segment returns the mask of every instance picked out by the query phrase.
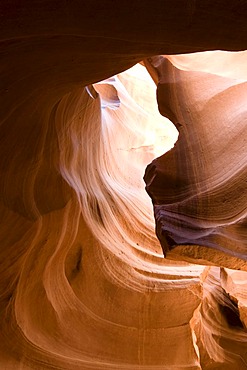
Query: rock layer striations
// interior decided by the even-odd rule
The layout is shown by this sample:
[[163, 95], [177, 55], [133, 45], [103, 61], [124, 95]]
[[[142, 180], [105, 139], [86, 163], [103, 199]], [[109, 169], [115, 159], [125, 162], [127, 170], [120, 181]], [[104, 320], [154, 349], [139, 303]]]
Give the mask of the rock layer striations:
[[[246, 302], [246, 271], [246, 254], [246, 86], [245, 53], [222, 54], [214, 49], [238, 51], [247, 49], [246, 4], [242, 1], [178, 1], [175, 7], [172, 1], [122, 1], [116, 5], [114, 1], [16, 1], [2, 0], [0, 4], [1, 53], [0, 174], [0, 314], [0, 368], [9, 370], [94, 369], [198, 370], [227, 369], [247, 369]], [[142, 177], [149, 162], [146, 174], [147, 189], [153, 201], [158, 236], [167, 255], [165, 259], [155, 232], [152, 203], [146, 192]], [[142, 60], [142, 64], [131, 70], [121, 73]], [[158, 85], [156, 102], [156, 87], [144, 66]], [[196, 52], [187, 56], [176, 54]]]
[[246, 82], [203, 72], [185, 71], [179, 70], [167, 59], [163, 57], [152, 58], [149, 67], [158, 74], [157, 98], [160, 112], [171, 120], [179, 130], [179, 138], [174, 148], [164, 155], [153, 161], [146, 170], [145, 178], [147, 189], [153, 200], [158, 236], [165, 252], [172, 250], [176, 253], [187, 256], [189, 260], [197, 260], [201, 262], [208, 260], [215, 264], [228, 267], [246, 269], [247, 212], [246, 208], [247, 200], [247, 172], [246, 161], [247, 115], [245, 107], [246, 95]]

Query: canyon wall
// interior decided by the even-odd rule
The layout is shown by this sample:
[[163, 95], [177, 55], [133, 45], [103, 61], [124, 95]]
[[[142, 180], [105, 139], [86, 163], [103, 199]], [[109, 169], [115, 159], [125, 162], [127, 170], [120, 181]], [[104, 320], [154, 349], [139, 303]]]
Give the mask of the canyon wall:
[[137, 1], [117, 3], [111, 0], [97, 1], [2, 1], [0, 5], [1, 52], [0, 201], [1, 216], [0, 273], [0, 369], [144, 369], [149, 370], [168, 369], [247, 369], [246, 296], [246, 111], [245, 105], [246, 91], [247, 8], [245, 1], [176, 1]]

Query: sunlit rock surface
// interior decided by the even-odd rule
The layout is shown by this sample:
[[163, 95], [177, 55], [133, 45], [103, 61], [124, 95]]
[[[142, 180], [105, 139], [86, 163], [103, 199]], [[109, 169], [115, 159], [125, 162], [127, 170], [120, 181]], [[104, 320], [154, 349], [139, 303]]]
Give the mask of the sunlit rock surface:
[[157, 234], [166, 253], [173, 249], [175, 255], [180, 254], [191, 261], [196, 260], [200, 263], [208, 260], [220, 266], [246, 270], [247, 248], [247, 148], [246, 144], [247, 134], [247, 113], [245, 104], [247, 96], [247, 85], [244, 72], [243, 79], [233, 79], [203, 72], [185, 71], [178, 69], [165, 57], [155, 57], [149, 60], [149, 67], [158, 77], [157, 98], [160, 112], [173, 121], [179, 131], [179, 139], [174, 148], [166, 154], [155, 160], [147, 168], [145, 178], [147, 185], [147, 190], [153, 199], [157, 230]]
[[[1, 53], [0, 202], [1, 217], [0, 272], [0, 369], [12, 370], [75, 369], [218, 370], [247, 369], [246, 296], [247, 275], [246, 268], [246, 74], [247, 27], [245, 2], [220, 1], [198, 2], [181, 0], [175, 5], [170, 1], [114, 2], [109, 0], [85, 2], [43, 1], [22, 2], [2, 0], [0, 4]], [[148, 175], [154, 163], [161, 169], [156, 180]], [[145, 168], [152, 161], [146, 173], [147, 189], [153, 200], [148, 197], [143, 179]], [[155, 220], [157, 230], [166, 258], [155, 233]], [[214, 49], [242, 51], [231, 54]], [[142, 64], [121, 73], [142, 60]]]

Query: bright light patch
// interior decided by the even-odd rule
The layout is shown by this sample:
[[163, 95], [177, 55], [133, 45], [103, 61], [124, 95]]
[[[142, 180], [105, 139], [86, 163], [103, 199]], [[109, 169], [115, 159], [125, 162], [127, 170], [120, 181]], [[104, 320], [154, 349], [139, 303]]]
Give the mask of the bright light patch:
[[[166, 118], [159, 114], [156, 98], [156, 86], [145, 67], [140, 64], [138, 64], [128, 70], [112, 78], [106, 80], [94, 85], [95, 89], [100, 95], [102, 108], [110, 108], [106, 111], [102, 112], [104, 120], [110, 120], [115, 119], [115, 125], [119, 125], [119, 133], [115, 139], [118, 143], [118, 149], [122, 150], [135, 152], [138, 157], [137, 161], [142, 162], [143, 168], [156, 157], [160, 156], [172, 148], [178, 137], [178, 133], [174, 125]], [[118, 108], [118, 112], [114, 113], [110, 110]]]

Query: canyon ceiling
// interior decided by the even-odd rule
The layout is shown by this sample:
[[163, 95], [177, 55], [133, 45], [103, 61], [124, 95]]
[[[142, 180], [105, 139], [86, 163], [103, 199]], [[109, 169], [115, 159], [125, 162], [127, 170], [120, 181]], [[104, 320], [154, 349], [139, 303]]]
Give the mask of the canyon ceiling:
[[0, 223], [0, 369], [40, 370], [44, 369], [161, 370], [230, 370], [247, 369], [247, 51], [247, 1], [145, 0], [139, 1], [87, 0], [0, 0], [1, 55], [0, 109]]

